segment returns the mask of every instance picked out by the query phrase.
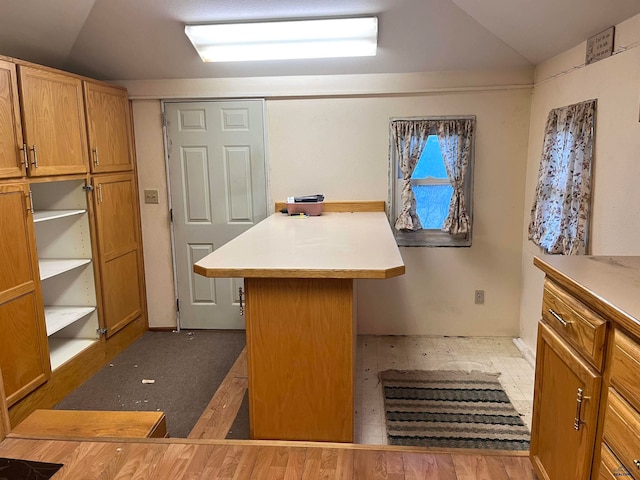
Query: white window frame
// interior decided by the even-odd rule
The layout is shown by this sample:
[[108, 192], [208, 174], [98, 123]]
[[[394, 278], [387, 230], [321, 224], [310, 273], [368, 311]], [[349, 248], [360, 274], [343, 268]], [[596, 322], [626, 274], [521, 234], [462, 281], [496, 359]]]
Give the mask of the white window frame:
[[[396, 231], [394, 226], [402, 205], [401, 196], [403, 180], [399, 175], [398, 160], [392, 134], [391, 123], [400, 120], [404, 121], [445, 120], [470, 120], [476, 121], [476, 115], [468, 115], [464, 116], [437, 116], [415, 117], [391, 117], [389, 124], [389, 200], [387, 208], [387, 214], [398, 246], [455, 247], [470, 247], [472, 243], [473, 219], [473, 177], [475, 158], [475, 129], [472, 137], [471, 150], [465, 185], [465, 201], [470, 223], [470, 228], [468, 234], [450, 234], [437, 229], [424, 229], [412, 232]], [[433, 179], [416, 179], [411, 181], [413, 185], [451, 185], [450, 181], [431, 178]], [[436, 135], [435, 131], [431, 134]]]

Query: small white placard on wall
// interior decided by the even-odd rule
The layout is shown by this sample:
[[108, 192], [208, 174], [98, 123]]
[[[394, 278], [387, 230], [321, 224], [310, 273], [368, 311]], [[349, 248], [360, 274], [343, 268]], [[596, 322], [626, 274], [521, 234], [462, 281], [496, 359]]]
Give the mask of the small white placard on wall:
[[608, 57], [612, 55], [614, 44], [614, 28], [613, 26], [591, 37], [587, 41], [586, 54], [586, 58], [585, 62], [587, 65]]

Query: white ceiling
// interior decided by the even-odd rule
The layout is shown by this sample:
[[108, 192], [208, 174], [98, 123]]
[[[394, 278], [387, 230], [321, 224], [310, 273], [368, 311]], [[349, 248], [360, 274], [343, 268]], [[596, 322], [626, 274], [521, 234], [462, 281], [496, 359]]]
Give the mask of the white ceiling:
[[[0, 5], [0, 53], [106, 80], [341, 74], [374, 73], [391, 73], [518, 68], [534, 65], [574, 46], [608, 27], [640, 13], [640, 0], [263, 0], [1, 0]], [[212, 64], [203, 64], [184, 34], [184, 24], [201, 22], [351, 16], [375, 13], [379, 19], [379, 47], [377, 57]]]

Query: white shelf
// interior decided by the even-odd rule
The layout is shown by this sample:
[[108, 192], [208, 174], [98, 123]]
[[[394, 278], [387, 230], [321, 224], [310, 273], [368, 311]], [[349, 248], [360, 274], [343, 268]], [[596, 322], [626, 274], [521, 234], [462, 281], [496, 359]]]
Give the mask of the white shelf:
[[99, 340], [95, 339], [60, 338], [53, 337], [49, 337], [49, 345], [51, 365], [52, 370], [54, 370], [73, 357]]
[[91, 259], [39, 259], [40, 279], [43, 280], [47, 279], [87, 264], [91, 262]]
[[70, 325], [78, 320], [95, 311], [95, 307], [58, 306], [45, 306], [45, 319], [48, 336]]
[[59, 218], [67, 217], [77, 215], [81, 215], [87, 211], [83, 209], [76, 209], [74, 210], [43, 210], [34, 212], [33, 219], [34, 223], [43, 222], [43, 221], [52, 220]]

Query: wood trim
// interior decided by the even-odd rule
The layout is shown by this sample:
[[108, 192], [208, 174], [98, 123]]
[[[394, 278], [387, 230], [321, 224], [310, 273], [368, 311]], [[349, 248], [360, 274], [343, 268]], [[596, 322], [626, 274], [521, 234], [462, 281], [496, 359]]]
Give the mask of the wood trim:
[[[335, 202], [323, 202], [323, 212], [385, 212], [385, 201], [337, 201]], [[278, 212], [287, 206], [286, 202], [275, 202], [275, 211]]]
[[4, 384], [1, 369], [0, 372], [0, 443], [11, 430], [11, 428], [8, 411], [5, 392], [4, 388]]
[[337, 270], [291, 269], [262, 269], [230, 268], [224, 269], [220, 268], [216, 268], [215, 274], [210, 274], [208, 269], [199, 265], [195, 264], [193, 268], [194, 272], [206, 277], [255, 278], [332, 278], [355, 279], [361, 278], [372, 279], [384, 279], [396, 277], [405, 273], [405, 265], [383, 270]]

